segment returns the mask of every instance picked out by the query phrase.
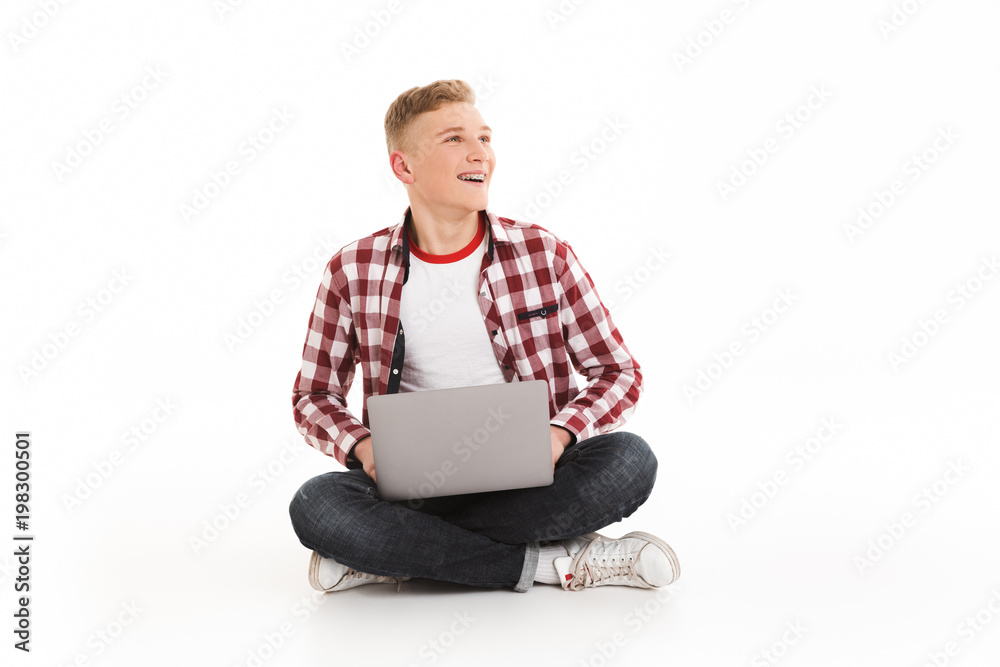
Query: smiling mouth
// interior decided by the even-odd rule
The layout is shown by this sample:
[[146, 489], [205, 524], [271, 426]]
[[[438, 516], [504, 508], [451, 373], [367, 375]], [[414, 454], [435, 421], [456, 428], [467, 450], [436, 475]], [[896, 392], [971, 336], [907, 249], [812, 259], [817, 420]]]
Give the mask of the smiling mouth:
[[486, 177], [484, 174], [471, 174], [463, 176], [459, 176], [458, 179], [464, 182], [479, 184], [485, 183]]

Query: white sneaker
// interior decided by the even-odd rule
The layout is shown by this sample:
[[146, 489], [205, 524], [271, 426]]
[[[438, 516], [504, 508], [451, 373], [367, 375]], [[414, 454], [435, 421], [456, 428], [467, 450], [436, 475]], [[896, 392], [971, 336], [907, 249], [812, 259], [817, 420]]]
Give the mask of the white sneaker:
[[656, 588], [671, 584], [680, 577], [680, 564], [672, 548], [662, 540], [646, 532], [631, 532], [616, 540], [612, 540], [596, 533], [561, 541], [569, 551], [569, 556], [556, 558], [553, 563], [559, 575], [563, 589], [576, 591], [584, 588], [608, 585], [624, 585], [642, 588]]
[[316, 590], [323, 592], [335, 592], [345, 590], [366, 584], [381, 583], [397, 583], [397, 593], [402, 582], [410, 579], [410, 577], [398, 577], [374, 575], [361, 572], [340, 563], [333, 559], [323, 557], [313, 550], [309, 566], [309, 584]]

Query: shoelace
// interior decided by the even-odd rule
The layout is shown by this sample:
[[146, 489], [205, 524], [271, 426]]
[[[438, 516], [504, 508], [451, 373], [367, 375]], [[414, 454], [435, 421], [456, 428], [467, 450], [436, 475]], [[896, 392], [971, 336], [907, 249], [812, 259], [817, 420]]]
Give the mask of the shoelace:
[[[595, 558], [600, 562], [590, 563], [587, 559], [591, 557], [590, 553], [596, 543], [603, 541], [597, 538], [585, 545], [576, 555], [570, 566], [570, 570], [573, 574], [573, 579], [567, 587], [571, 590], [578, 590], [623, 580], [634, 581], [637, 575], [634, 570], [634, 558], [630, 556], [624, 559], [606, 554]], [[610, 559], [611, 563], [606, 562]]]

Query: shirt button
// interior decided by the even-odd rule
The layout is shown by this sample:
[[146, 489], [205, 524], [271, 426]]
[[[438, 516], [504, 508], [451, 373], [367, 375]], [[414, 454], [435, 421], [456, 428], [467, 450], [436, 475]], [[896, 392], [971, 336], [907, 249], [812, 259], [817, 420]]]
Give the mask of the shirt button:
[[481, 291], [480, 294], [480, 296], [485, 297], [487, 296], [487, 292], [485, 291]]
[[492, 335], [496, 336], [498, 334], [498, 330], [493, 330], [492, 333]]
[[393, 374], [398, 374], [399, 370], [397, 369], [393, 369]]
[[506, 370], [510, 370], [510, 366], [508, 365], [504, 365], [504, 369]]

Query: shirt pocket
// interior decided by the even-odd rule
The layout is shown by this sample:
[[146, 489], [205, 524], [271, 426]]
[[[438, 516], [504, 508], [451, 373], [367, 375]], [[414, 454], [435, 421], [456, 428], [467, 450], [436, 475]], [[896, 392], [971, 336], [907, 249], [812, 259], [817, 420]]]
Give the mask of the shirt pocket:
[[557, 312], [559, 305], [557, 301], [553, 303], [532, 309], [524, 309], [519, 311], [515, 311], [516, 317], [519, 325], [536, 318], [549, 318]]
[[547, 348], [554, 351], [561, 347], [561, 326], [558, 314], [558, 301], [547, 304], [515, 310], [517, 325], [517, 339], [525, 355], [530, 357]]

